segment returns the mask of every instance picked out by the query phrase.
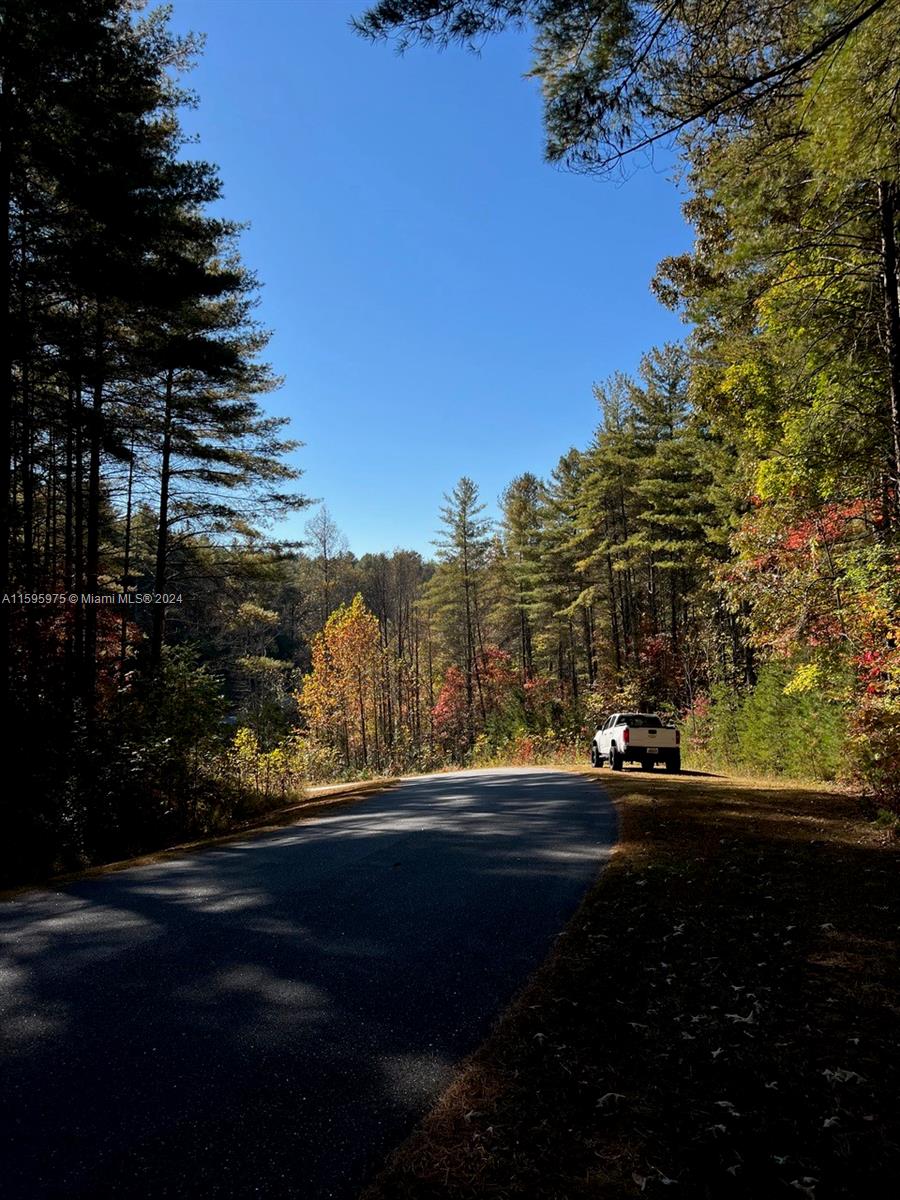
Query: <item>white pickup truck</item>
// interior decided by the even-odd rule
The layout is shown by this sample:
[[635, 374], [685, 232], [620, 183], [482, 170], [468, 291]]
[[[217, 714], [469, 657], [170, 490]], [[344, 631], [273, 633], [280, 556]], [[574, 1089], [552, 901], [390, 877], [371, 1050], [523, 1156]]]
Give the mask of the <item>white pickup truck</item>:
[[643, 770], [652, 770], [658, 762], [664, 763], [667, 771], [681, 771], [680, 735], [678, 730], [665, 724], [657, 714], [637, 713], [615, 713], [598, 727], [591, 744], [591, 764], [598, 768], [606, 762], [614, 770], [621, 770], [625, 761], [637, 761]]

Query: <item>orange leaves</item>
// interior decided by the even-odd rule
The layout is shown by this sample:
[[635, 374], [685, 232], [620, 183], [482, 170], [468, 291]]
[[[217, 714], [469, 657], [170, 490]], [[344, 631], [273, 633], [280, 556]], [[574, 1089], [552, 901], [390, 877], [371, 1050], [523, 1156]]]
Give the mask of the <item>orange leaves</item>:
[[815, 553], [818, 548], [828, 549], [861, 533], [866, 525], [876, 526], [880, 518], [880, 510], [874, 501], [862, 498], [850, 501], [825, 503], [814, 511], [788, 525], [783, 525], [775, 507], [765, 511], [755, 497], [755, 503], [759, 516], [746, 519], [737, 539], [739, 549], [743, 550], [745, 560], [755, 569], [791, 564], [794, 556]]
[[471, 719], [471, 707], [468, 701], [465, 675], [457, 666], [449, 666], [446, 671], [440, 691], [432, 713], [435, 735], [442, 745], [456, 749], [464, 748]]
[[474, 659], [470, 678], [458, 667], [453, 665], [447, 668], [438, 698], [432, 713], [436, 738], [445, 747], [460, 753], [483, 728], [484, 721], [498, 713], [520, 686], [519, 676], [508, 653], [496, 646], [487, 645]]
[[357, 593], [350, 605], [342, 605], [330, 615], [323, 630], [314, 639], [312, 652], [313, 670], [305, 678], [296, 700], [313, 734], [322, 741], [343, 743], [347, 758], [366, 761], [370, 741], [375, 732], [377, 687], [384, 664], [385, 652], [382, 647], [378, 620], [367, 608], [361, 595]]
[[735, 609], [744, 612], [751, 608], [751, 636], [755, 644], [788, 658], [800, 645], [829, 652], [845, 645], [861, 645], [866, 595], [884, 584], [884, 566], [874, 534], [880, 514], [879, 502], [861, 496], [854, 499], [826, 502], [804, 511], [797, 504], [757, 506], [745, 518], [733, 542], [739, 556], [719, 574], [731, 596]]
[[479, 657], [480, 668], [488, 711], [500, 708], [508, 696], [519, 684], [518, 673], [509, 654], [497, 646], [487, 645]]

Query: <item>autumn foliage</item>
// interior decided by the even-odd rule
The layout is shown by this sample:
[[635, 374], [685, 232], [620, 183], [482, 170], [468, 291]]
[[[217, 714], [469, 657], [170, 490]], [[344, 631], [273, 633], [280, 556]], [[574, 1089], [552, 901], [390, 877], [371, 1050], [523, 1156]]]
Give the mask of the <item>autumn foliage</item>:
[[314, 638], [312, 648], [312, 671], [305, 677], [298, 699], [300, 710], [307, 720], [310, 731], [317, 739], [339, 748], [347, 765], [365, 767], [380, 757], [380, 749], [385, 740], [383, 714], [379, 707], [379, 686], [388, 664], [388, 655], [382, 646], [377, 618], [367, 608], [358, 593], [348, 605], [342, 605], [329, 616], [323, 630]]

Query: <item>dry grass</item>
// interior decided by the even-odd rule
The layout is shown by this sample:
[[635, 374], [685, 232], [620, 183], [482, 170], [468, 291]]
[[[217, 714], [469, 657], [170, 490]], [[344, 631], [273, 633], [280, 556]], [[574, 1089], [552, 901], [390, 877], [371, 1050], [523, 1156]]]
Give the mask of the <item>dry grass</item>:
[[897, 869], [900, 843], [865, 821], [854, 799], [819, 787], [699, 775], [596, 772], [613, 797], [620, 815], [621, 846], [546, 963], [437, 1105], [365, 1193], [365, 1200], [627, 1197], [659, 1194], [699, 1198], [791, 1196], [877, 1198], [895, 1195], [900, 1164], [900, 1088]]

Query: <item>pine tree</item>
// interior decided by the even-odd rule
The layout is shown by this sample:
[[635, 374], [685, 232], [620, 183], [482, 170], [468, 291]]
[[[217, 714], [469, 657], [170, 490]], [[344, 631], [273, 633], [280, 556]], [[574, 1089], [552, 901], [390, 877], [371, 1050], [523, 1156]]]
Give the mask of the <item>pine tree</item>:
[[462, 666], [465, 684], [467, 735], [470, 745], [475, 741], [476, 713], [482, 724], [487, 719], [482, 668], [485, 645], [482, 596], [491, 542], [492, 522], [484, 517], [485, 505], [479, 501], [478, 487], [465, 475], [445, 499], [441, 512], [442, 529], [435, 544], [440, 565], [429, 585], [429, 598], [440, 623], [444, 639], [453, 660]]
[[498, 558], [497, 566], [502, 580], [501, 589], [508, 614], [509, 640], [516, 640], [523, 684], [534, 677], [534, 634], [532, 614], [540, 548], [541, 510], [544, 490], [541, 481], [532, 473], [525, 473], [512, 481], [505, 490], [501, 499], [502, 517], [502, 557]]
[[[265, 546], [267, 521], [302, 503], [289, 489], [295, 473], [283, 459], [294, 444], [283, 438], [281, 421], [264, 413], [255, 399], [271, 390], [275, 379], [258, 358], [267, 338], [251, 319], [255, 283], [236, 257], [234, 225], [208, 216], [207, 205], [221, 198], [221, 184], [211, 165], [186, 157], [177, 111], [190, 100], [177, 79], [190, 64], [197, 42], [171, 34], [164, 7], [143, 16], [124, 0], [82, 0], [66, 5], [9, 0], [0, 16], [0, 197], [5, 245], [2, 287], [9, 317], [0, 372], [0, 551], [5, 595], [18, 590], [94, 594], [137, 585], [164, 592], [184, 568], [237, 566], [226, 547], [240, 541], [258, 554]], [[108, 608], [81, 603], [67, 606], [0, 606], [0, 668], [11, 737], [41, 746], [41, 755], [21, 754], [33, 777], [22, 786], [18, 817], [33, 830], [61, 828], [55, 811], [61, 795], [77, 796], [87, 822], [100, 749], [138, 687], [127, 667], [133, 649], [146, 642], [158, 666], [165, 638], [164, 610], [130, 620]], [[159, 699], [150, 682], [141, 683], [140, 707]]]

